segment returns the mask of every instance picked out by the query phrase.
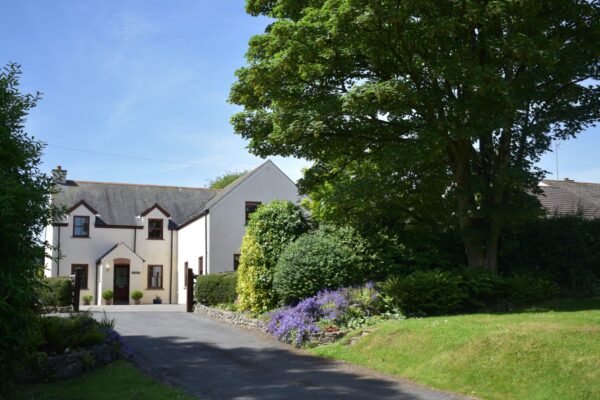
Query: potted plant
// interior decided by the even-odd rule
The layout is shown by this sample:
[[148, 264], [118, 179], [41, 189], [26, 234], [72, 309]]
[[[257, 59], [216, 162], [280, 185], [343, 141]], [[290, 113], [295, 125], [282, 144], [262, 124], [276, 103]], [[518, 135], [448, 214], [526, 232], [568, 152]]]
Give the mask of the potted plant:
[[156, 295], [154, 299], [153, 300], [153, 304], [162, 304], [162, 300], [160, 296]]
[[142, 296], [143, 298], [143, 294], [141, 291], [137, 290], [136, 290], [132, 292], [131, 297], [134, 300], [135, 304], [140, 304], [141, 300]]
[[93, 296], [88, 294], [88, 295], [83, 296], [83, 299], [84, 305], [90, 305], [93, 299]]
[[112, 300], [114, 296], [114, 294], [112, 290], [106, 290], [102, 293], [102, 297], [105, 301], [106, 306], [107, 305], [111, 305], [112, 304]]

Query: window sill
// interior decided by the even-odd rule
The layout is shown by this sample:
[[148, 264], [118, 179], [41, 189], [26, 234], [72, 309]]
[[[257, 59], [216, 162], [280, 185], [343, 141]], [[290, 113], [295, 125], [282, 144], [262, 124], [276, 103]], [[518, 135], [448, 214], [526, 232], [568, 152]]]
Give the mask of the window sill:
[[148, 236], [147, 240], [164, 240], [164, 238], [149, 238]]
[[81, 238], [81, 239], [85, 238], [89, 239], [90, 238], [89, 234], [88, 236], [71, 236], [71, 238]]
[[147, 288], [144, 290], [164, 290], [161, 286], [160, 288], [156, 287], [158, 288]]

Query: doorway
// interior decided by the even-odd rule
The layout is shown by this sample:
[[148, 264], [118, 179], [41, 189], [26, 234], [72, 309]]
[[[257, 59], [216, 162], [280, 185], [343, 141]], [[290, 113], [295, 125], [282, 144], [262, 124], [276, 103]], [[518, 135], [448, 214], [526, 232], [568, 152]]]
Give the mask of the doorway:
[[130, 282], [129, 275], [130, 266], [127, 264], [116, 264], [114, 267], [114, 304], [129, 304], [129, 286]]

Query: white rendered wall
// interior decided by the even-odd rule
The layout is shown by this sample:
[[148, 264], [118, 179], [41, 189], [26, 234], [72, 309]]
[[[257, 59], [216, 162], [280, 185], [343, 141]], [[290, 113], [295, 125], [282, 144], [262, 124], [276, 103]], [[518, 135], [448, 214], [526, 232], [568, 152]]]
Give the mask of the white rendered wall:
[[179, 304], [186, 304], [185, 273], [184, 262], [188, 262], [189, 268], [192, 268], [195, 274], [199, 274], [198, 265], [198, 258], [203, 256], [205, 268], [207, 264], [207, 256], [205, 252], [205, 224], [209, 220], [205, 220], [206, 216], [204, 216], [184, 227], [178, 231], [177, 273], [177, 299]]
[[287, 200], [298, 203], [299, 199], [297, 187], [287, 176], [271, 163], [267, 163], [219, 201], [214, 207], [209, 210], [210, 219], [209, 236], [210, 240], [209, 249], [210, 258], [209, 273], [233, 271], [233, 260], [234, 254], [239, 254], [242, 240], [245, 233], [245, 201], [257, 201], [264, 204], [274, 200]]
[[[66, 220], [67, 226], [53, 227], [53, 243], [58, 246], [58, 229], [60, 229], [60, 251], [62, 258], [53, 264], [52, 276], [70, 276], [72, 264], [88, 264], [88, 290], [81, 290], [81, 296], [89, 294], [94, 296], [94, 303], [97, 303], [95, 286], [99, 281], [96, 276], [96, 260], [119, 242], [123, 242], [145, 260], [138, 274], [131, 274], [134, 270], [132, 263], [130, 273], [130, 293], [137, 289], [145, 293], [141, 303], [151, 303], [156, 295], [160, 296], [165, 304], [169, 302], [171, 233], [168, 229], [168, 218], [157, 209], [152, 210], [149, 214], [140, 220], [141, 229], [130, 228], [98, 228], [94, 226], [95, 215], [82, 204], [70, 213]], [[163, 289], [147, 289], [147, 267], [149, 265], [163, 265]], [[90, 216], [90, 238], [73, 237], [73, 216]], [[163, 240], [148, 239], [148, 221], [151, 217], [163, 219]], [[97, 293], [99, 298], [103, 290], [112, 289], [112, 276], [114, 269], [104, 267], [102, 274], [102, 290]], [[176, 288], [173, 284], [172, 290], [174, 301]], [[135, 279], [140, 281], [134, 289], [133, 283]], [[172, 251], [176, 252], [175, 242]], [[119, 258], [111, 254], [112, 259]], [[134, 235], [136, 239], [134, 244]]]

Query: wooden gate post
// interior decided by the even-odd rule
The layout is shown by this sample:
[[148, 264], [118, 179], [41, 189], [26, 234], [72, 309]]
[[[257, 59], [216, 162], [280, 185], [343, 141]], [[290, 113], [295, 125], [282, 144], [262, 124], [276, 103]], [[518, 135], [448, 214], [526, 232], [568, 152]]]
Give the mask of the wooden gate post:
[[194, 311], [194, 306], [196, 302], [194, 300], [194, 286], [195, 278], [198, 276], [194, 274], [192, 269], [188, 268], [186, 272], [187, 276], [187, 292], [186, 311], [190, 313]]
[[80, 267], [79, 267], [75, 269], [74, 280], [73, 292], [72, 303], [74, 312], [79, 312], [80, 295], [81, 285], [81, 277], [82, 271]]

